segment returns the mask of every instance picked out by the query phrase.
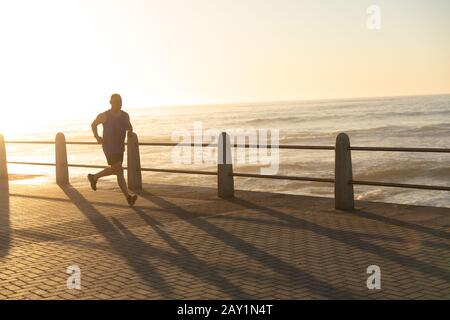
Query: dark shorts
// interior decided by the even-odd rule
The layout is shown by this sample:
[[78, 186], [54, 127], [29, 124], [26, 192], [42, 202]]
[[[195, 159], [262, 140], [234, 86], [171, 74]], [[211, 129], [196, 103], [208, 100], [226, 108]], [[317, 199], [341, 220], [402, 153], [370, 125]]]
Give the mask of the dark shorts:
[[109, 154], [105, 154], [105, 157], [106, 155], [108, 165], [113, 165], [118, 163], [122, 164], [124, 155], [123, 153], [119, 154], [115, 154], [111, 155]]

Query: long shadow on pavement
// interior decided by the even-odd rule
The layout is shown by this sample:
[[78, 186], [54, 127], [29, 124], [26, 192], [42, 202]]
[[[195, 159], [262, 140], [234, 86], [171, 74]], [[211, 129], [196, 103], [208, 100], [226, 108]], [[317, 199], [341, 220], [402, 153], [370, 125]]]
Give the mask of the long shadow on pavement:
[[[233, 299], [253, 299], [250, 295], [245, 292], [239, 287], [233, 284], [214, 270], [214, 267], [209, 265], [197, 257], [184, 246], [177, 241], [166, 232], [159, 227], [159, 223], [157, 221], [141, 210], [134, 208], [135, 212], [168, 244], [179, 253], [179, 256], [175, 262], [177, 266], [196, 277], [205, 281], [221, 289], [222, 292], [228, 295]], [[131, 238], [131, 233], [128, 234]]]
[[[437, 237], [444, 238], [442, 239], [450, 240], [450, 233], [443, 230], [439, 230], [416, 224], [410, 222], [402, 221], [389, 217], [378, 215], [374, 213], [370, 212], [366, 210], [355, 210], [354, 213], [362, 217], [373, 220], [400, 227], [405, 228], [424, 233]], [[450, 215], [450, 208], [447, 213]]]
[[10, 213], [9, 184], [8, 179], [0, 179], [0, 258], [6, 257], [9, 252], [11, 238]]
[[158, 251], [148, 247], [148, 245], [137, 237], [116, 219], [113, 219], [114, 224], [125, 234], [126, 238], [135, 243], [139, 244], [143, 248], [143, 254], [156, 255], [183, 270], [204, 281], [221, 289], [223, 293], [227, 294], [233, 299], [251, 299], [252, 297], [246, 293], [240, 288], [234, 285], [215, 271], [213, 267], [208, 265], [200, 259], [196, 257], [188, 250], [168, 234], [158, 227], [158, 222], [153, 219], [138, 209], [134, 209], [160, 236], [164, 240], [180, 254], [173, 255], [169, 254], [161, 255]]
[[169, 213], [171, 213], [195, 227], [203, 231], [220, 240], [227, 245], [265, 266], [277, 273], [283, 275], [294, 288], [304, 288], [315, 294], [323, 298], [353, 298], [352, 293], [346, 290], [334, 287], [333, 285], [323, 281], [299, 268], [288, 263], [250, 243], [234, 235], [203, 219], [195, 219], [197, 215], [145, 190], [139, 193], [142, 197], [165, 209]]
[[71, 186], [60, 187], [68, 197], [104, 237], [115, 251], [121, 255], [133, 269], [147, 284], [158, 292], [166, 299], [169, 299], [174, 295], [169, 285], [162, 276], [158, 273], [157, 269], [150, 265], [144, 256], [139, 254], [139, 251], [129, 249], [137, 244], [129, 239], [121, 237], [123, 236], [106, 217], [101, 214], [81, 193]]
[[[220, 275], [212, 268], [196, 257], [190, 252], [166, 233], [158, 227], [160, 223], [135, 206], [134, 211], [164, 239], [170, 246], [176, 250], [180, 254], [174, 254], [154, 247], [143, 241], [136, 236], [129, 230], [116, 218], [112, 218], [112, 223], [104, 216], [74, 188], [69, 186], [61, 188], [69, 198], [85, 215], [97, 229], [108, 241], [112, 248], [125, 258], [134, 271], [153, 288], [161, 292], [164, 298], [171, 299], [176, 295], [170, 288], [170, 285], [161, 274], [157, 273], [154, 267], [147, 263], [146, 258], [156, 257], [169, 262], [173, 265], [182, 269], [196, 277], [220, 288], [232, 298], [237, 299], [251, 299], [249, 295]], [[133, 250], [127, 250], [130, 246]]]
[[[299, 226], [290, 224], [290, 223], [279, 221], [267, 220], [257, 218], [247, 217], [230, 216], [222, 215], [218, 215], [211, 218], [213, 220], [221, 220], [238, 221], [245, 222], [253, 224], [265, 225], [270, 226], [277, 226], [281, 228], [294, 229], [300, 229]], [[390, 236], [373, 234], [369, 234], [360, 232], [352, 231], [346, 231], [349, 235], [366, 239], [375, 240], [389, 241], [394, 242], [402, 242], [403, 240], [402, 238], [395, 236]]]
[[249, 209], [258, 211], [286, 222], [295, 227], [305, 229], [353, 247], [373, 254], [395, 262], [407, 268], [414, 269], [424, 274], [427, 274], [446, 281], [450, 281], [450, 272], [447, 270], [428, 263], [400, 253], [388, 248], [382, 247], [360, 239], [356, 237], [350, 232], [333, 229], [299, 218], [275, 209], [262, 206], [249, 201], [238, 198], [230, 200], [230, 201]]

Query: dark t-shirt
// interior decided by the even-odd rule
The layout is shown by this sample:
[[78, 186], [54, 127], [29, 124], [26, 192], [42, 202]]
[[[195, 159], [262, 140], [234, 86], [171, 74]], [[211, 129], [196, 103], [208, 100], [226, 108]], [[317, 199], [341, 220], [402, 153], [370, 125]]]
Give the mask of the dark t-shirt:
[[116, 116], [109, 110], [104, 113], [106, 119], [103, 125], [103, 143], [102, 145], [105, 155], [112, 155], [123, 154], [125, 149], [125, 142], [126, 132], [129, 127], [130, 120], [129, 116], [126, 112], [122, 111], [119, 115]]

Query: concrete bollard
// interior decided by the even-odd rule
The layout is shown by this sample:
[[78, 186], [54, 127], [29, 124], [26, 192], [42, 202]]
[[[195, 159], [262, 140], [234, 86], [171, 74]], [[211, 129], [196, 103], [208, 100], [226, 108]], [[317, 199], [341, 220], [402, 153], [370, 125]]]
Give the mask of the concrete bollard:
[[350, 140], [347, 134], [341, 132], [337, 137], [336, 141], [335, 156], [335, 208], [339, 210], [354, 210], [354, 193], [353, 184], [350, 182], [353, 180], [351, 155], [350, 146]]
[[138, 191], [142, 190], [142, 178], [140, 157], [138, 137], [136, 133], [133, 132], [128, 134], [127, 145], [127, 175], [128, 185], [130, 189], [134, 191]]
[[56, 183], [61, 186], [68, 185], [69, 181], [68, 162], [67, 157], [66, 142], [65, 137], [63, 133], [57, 133], [55, 140], [55, 155], [56, 177]]
[[3, 179], [8, 180], [7, 157], [6, 154], [6, 150], [5, 141], [3, 135], [0, 135], [0, 179]]
[[224, 132], [219, 136], [218, 153], [218, 197], [225, 199], [234, 197], [234, 183], [232, 161], [232, 157], [230, 139], [229, 135]]

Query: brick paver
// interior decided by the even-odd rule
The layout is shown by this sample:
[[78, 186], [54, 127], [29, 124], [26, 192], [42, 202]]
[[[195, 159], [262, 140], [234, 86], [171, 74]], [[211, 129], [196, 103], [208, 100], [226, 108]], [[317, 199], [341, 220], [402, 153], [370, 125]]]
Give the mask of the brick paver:
[[[219, 200], [213, 189], [158, 185], [150, 186], [143, 192], [135, 208], [129, 208], [117, 191], [111, 190], [93, 192], [89, 188], [61, 187], [50, 184], [28, 185], [3, 183], [0, 187], [0, 299], [282, 299], [341, 299], [345, 298], [368, 299], [450, 299], [450, 209], [421, 207], [364, 202], [357, 202], [357, 210], [350, 213], [333, 210], [333, 199], [254, 192], [238, 191], [234, 201]], [[366, 269], [370, 265], [379, 265], [382, 273], [382, 290], [368, 291]], [[66, 268], [77, 264], [81, 269], [81, 290], [68, 290]]]

